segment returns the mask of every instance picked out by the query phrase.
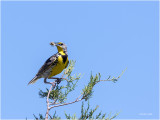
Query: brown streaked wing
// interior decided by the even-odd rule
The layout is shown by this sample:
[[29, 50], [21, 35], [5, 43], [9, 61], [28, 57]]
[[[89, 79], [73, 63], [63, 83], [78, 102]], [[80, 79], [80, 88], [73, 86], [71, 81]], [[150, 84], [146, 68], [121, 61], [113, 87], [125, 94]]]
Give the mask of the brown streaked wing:
[[58, 54], [54, 54], [54, 55], [47, 59], [43, 66], [40, 68], [37, 74], [37, 76], [41, 75], [42, 74], [52, 66], [57, 64], [58, 60], [57, 57], [58, 59]]

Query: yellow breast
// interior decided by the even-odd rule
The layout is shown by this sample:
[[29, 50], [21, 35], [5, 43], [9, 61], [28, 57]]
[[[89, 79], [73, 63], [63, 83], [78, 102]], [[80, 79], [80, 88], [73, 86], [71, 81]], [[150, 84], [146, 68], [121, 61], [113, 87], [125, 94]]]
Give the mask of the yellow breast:
[[67, 64], [68, 64], [68, 57], [64, 64], [62, 56], [59, 56], [58, 59], [58, 63], [54, 66], [50, 75], [49, 78], [56, 75], [60, 73], [65, 69]]

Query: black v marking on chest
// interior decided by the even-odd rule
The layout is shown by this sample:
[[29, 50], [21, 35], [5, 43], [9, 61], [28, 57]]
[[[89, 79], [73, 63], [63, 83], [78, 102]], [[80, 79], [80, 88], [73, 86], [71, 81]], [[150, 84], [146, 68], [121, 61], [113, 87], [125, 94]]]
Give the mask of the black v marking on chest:
[[62, 55], [63, 61], [63, 63], [65, 63], [67, 59], [68, 55], [66, 54], [67, 55]]

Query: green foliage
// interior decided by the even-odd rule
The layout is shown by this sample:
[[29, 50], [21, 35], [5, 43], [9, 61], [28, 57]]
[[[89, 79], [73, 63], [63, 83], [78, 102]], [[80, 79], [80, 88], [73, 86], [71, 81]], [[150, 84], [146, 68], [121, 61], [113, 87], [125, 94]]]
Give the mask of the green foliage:
[[[52, 90], [49, 96], [49, 99], [54, 100], [55, 100], [60, 103], [64, 103], [67, 99], [68, 94], [74, 90], [78, 81], [80, 78], [81, 74], [75, 74], [71, 76], [71, 74], [74, 68], [75, 61], [70, 61], [70, 63], [67, 69], [64, 70], [62, 81], [67, 83], [64, 85], [58, 85], [55, 87], [56, 88]], [[50, 90], [46, 88], [46, 92], [45, 92], [41, 90], [39, 92], [39, 96], [42, 98], [47, 97], [49, 91]]]
[[55, 113], [53, 115], [52, 119], [55, 119], [58, 120], [62, 118], [60, 117], [57, 115], [56, 114], [56, 110]]
[[[52, 117], [51, 115], [50, 118], [50, 119], [54, 120], [52, 119], [56, 120], [60, 120], [61, 118], [57, 115], [56, 114], [56, 110], [55, 112]], [[45, 120], [45, 116], [44, 118], [42, 114], [39, 114], [39, 117], [38, 117], [33, 114], [35, 119], [38, 120]]]
[[[94, 116], [93, 116], [95, 112], [98, 108], [99, 106], [98, 105], [93, 109], [91, 109], [90, 108], [89, 102], [88, 100], [88, 105], [86, 110], [84, 107], [84, 102], [82, 102], [81, 111], [81, 115], [79, 119], [94, 119]], [[98, 116], [101, 116], [99, 114], [98, 114]], [[99, 117], [97, 117], [97, 118], [98, 120]], [[89, 109], [91, 110], [89, 112]]]
[[33, 114], [36, 120], [44, 120], [45, 119], [42, 114], [39, 114], [39, 118], [37, 117]]
[[107, 120], [111, 120], [115, 118], [119, 113], [117, 113], [112, 116], [111, 115], [110, 113], [109, 115], [106, 119], [105, 116], [106, 118], [106, 113], [102, 114], [102, 112], [100, 112], [96, 115], [95, 113], [97, 110], [99, 106], [97, 105], [94, 109], [90, 109], [90, 105], [88, 100], [87, 108], [85, 110], [84, 103], [83, 101], [82, 103], [81, 110], [81, 114], [79, 118], [76, 117], [76, 115], [75, 113], [72, 117], [70, 114], [67, 115], [66, 111], [65, 114], [66, 119], [73, 120], [78, 119], [82, 120], [91, 119], [98, 119]]
[[98, 76], [97, 73], [95, 77], [94, 78], [92, 74], [91, 73], [90, 80], [90, 81], [87, 86], [84, 86], [86, 87], [82, 90], [83, 92], [82, 91], [83, 96], [83, 100], [84, 98], [86, 102], [92, 95], [93, 93], [93, 88], [95, 85], [100, 79], [100, 73]]
[[66, 111], [65, 114], [66, 119], [76, 120], [77, 118], [75, 113], [73, 116], [69, 115], [71, 114], [67, 115]]
[[[63, 84], [59, 84], [55, 86], [55, 88], [51, 90], [49, 96], [49, 100], [51, 100], [50, 104], [54, 106], [55, 105], [64, 106], [62, 105], [67, 103], [66, 102], [68, 94], [75, 90], [77, 83], [81, 77], [81, 74], [76, 74], [72, 75], [72, 72], [74, 68], [75, 62], [74, 60], [70, 61], [68, 68], [65, 69], [63, 73], [62, 78]], [[93, 109], [90, 108], [89, 101], [86, 109], [84, 106], [84, 102], [82, 102], [81, 110], [81, 114], [79, 118], [76, 117], [76, 114], [72, 115], [65, 113], [66, 120], [67, 119], [73, 119], [71, 120], [80, 119], [100, 119], [111, 120], [115, 118], [118, 114], [117, 112], [114, 116], [109, 115], [106, 119], [106, 114], [102, 114], [102, 112], [100, 112], [97, 114], [94, 113], [98, 110], [98, 105]], [[90, 80], [86, 86], [82, 90], [81, 94], [73, 103], [83, 100], [87, 101], [92, 97], [94, 91], [93, 90], [94, 86], [98, 83], [102, 81], [111, 81], [115, 83], [120, 77], [123, 73], [122, 71], [122, 74], [118, 77], [117, 78], [113, 77], [114, 78], [110, 79], [110, 75], [106, 80], [101, 80], [101, 74], [99, 73], [94, 76], [93, 76], [91, 72]], [[46, 98], [49, 92], [49, 89], [46, 88], [46, 91], [39, 90], [39, 96], [42, 98]], [[57, 115], [56, 114], [56, 110], [54, 114], [50, 116], [50, 119], [59, 119], [61, 118]], [[43, 119], [45, 118], [41, 115], [43, 114], [39, 114], [39, 119]], [[38, 119], [35, 115], [34, 114], [35, 119]], [[71, 103], [72, 105], [72, 102]]]

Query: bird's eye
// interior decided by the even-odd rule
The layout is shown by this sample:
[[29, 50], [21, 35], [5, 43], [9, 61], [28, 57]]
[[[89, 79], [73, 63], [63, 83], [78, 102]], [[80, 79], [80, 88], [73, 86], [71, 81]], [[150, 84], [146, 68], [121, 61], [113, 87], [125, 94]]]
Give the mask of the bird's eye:
[[58, 44], [61, 45], [63, 45], [63, 43]]

